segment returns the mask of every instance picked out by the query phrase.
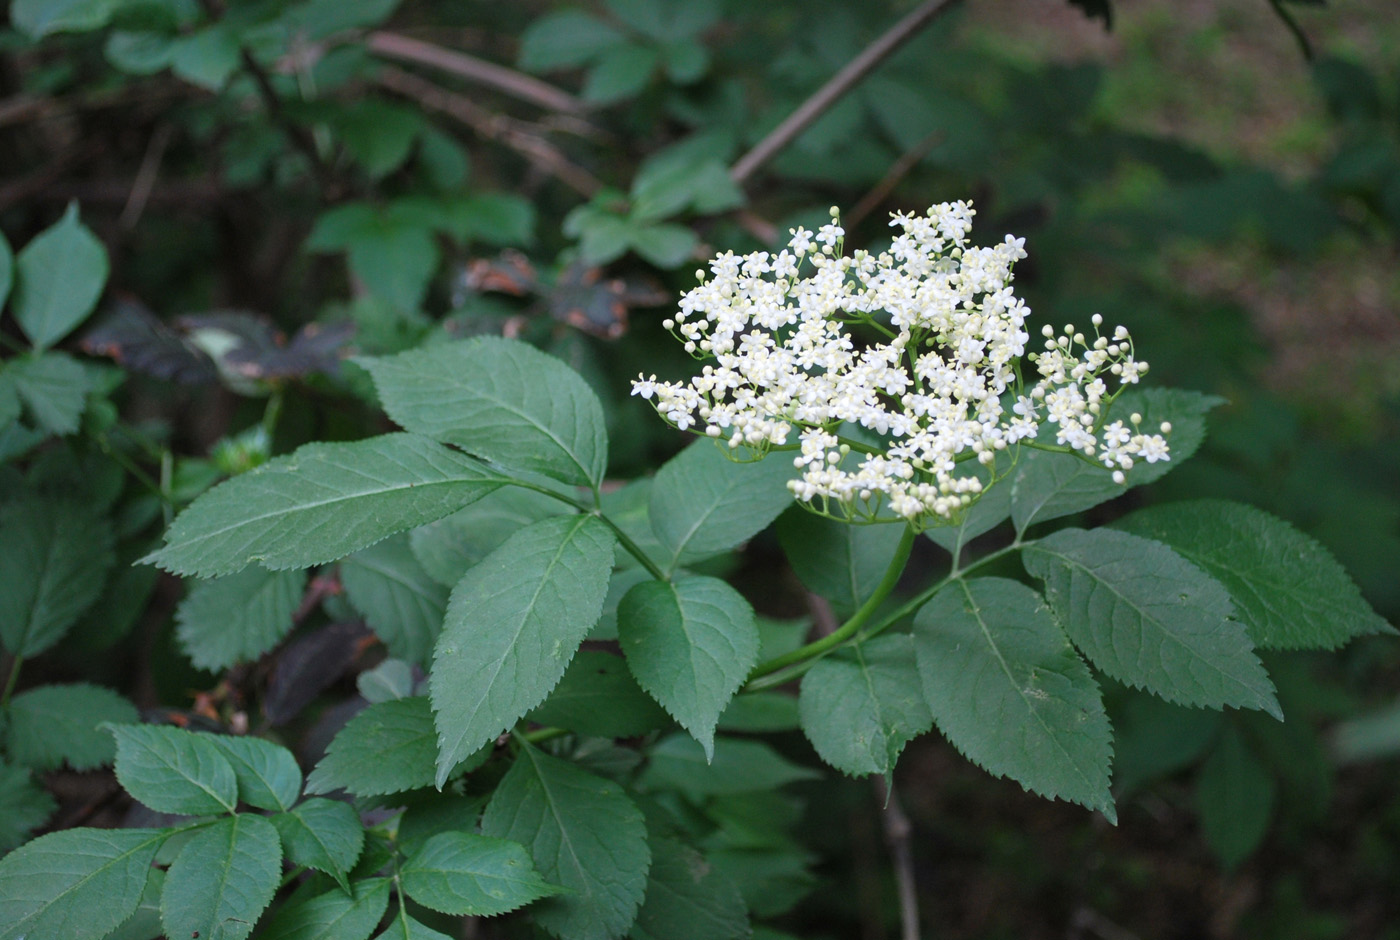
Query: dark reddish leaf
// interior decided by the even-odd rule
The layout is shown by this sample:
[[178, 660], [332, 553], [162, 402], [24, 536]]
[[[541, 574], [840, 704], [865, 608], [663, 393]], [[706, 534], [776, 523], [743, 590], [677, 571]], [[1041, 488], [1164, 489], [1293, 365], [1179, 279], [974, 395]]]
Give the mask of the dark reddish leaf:
[[280, 725], [294, 718], [324, 690], [343, 676], [347, 670], [375, 640], [373, 635], [361, 622], [340, 622], [330, 624], [297, 639], [287, 646], [278, 656], [263, 703], [263, 711], [272, 725]]
[[213, 360], [173, 327], [161, 321], [137, 300], [125, 298], [117, 301], [98, 325], [86, 333], [81, 342], [83, 350], [92, 355], [109, 357], [129, 369], [160, 379], [193, 385], [210, 383], [218, 377]]
[[465, 286], [474, 291], [505, 293], [517, 297], [538, 292], [540, 287], [538, 273], [526, 257], [518, 251], [508, 250], [495, 259], [475, 259], [468, 263], [464, 280]]

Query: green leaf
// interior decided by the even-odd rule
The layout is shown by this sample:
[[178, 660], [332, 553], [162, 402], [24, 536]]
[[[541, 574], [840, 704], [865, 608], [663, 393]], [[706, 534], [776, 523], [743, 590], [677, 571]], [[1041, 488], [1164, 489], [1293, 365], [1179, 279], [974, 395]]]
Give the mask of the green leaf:
[[157, 812], [191, 815], [215, 814], [234, 811], [238, 796], [237, 777], [230, 762], [208, 736], [169, 726], [143, 725], [108, 726], [116, 739], [117, 749], [115, 763], [118, 780], [131, 796]]
[[43, 652], [57, 642], [101, 594], [107, 571], [113, 563], [111, 523], [76, 504], [43, 497], [28, 497], [0, 504], [0, 532], [5, 548], [0, 554], [0, 640], [11, 654], [28, 658]]
[[437, 786], [445, 781], [452, 767], [503, 732], [544, 699], [562, 676], [582, 640], [599, 617], [612, 566], [614, 537], [603, 523], [590, 515], [552, 517], [523, 529], [465, 575], [452, 592], [444, 628], [437, 645], [429, 684], [439, 735]]
[[762, 530], [794, 500], [786, 485], [795, 469], [781, 454], [753, 463], [731, 462], [715, 442], [705, 439], [696, 441], [660, 468], [656, 475], [649, 498], [649, 513], [655, 535], [669, 555], [666, 568], [673, 571], [677, 566], [730, 549]]
[[14, 261], [12, 251], [4, 235], [0, 232], [0, 309], [3, 309], [5, 302], [9, 295], [13, 280]]
[[1227, 727], [1215, 749], [1203, 764], [1196, 785], [1196, 800], [1203, 832], [1208, 843], [1228, 869], [1233, 869], [1256, 849], [1267, 831], [1277, 791], [1276, 782], [1257, 757], [1252, 754], [1239, 732], [1232, 727]]
[[240, 32], [224, 23], [215, 23], [174, 39], [170, 48], [172, 72], [177, 76], [199, 87], [212, 92], [220, 92], [241, 64]]
[[37, 349], [44, 349], [59, 341], [90, 314], [102, 292], [108, 273], [107, 255], [102, 244], [79, 220], [76, 204], [71, 204], [61, 220], [30, 241], [16, 258], [16, 284], [10, 308], [21, 329]]
[[428, 698], [419, 696], [384, 702], [367, 707], [349, 721], [333, 739], [324, 756], [310, 774], [306, 786], [307, 793], [325, 793], [343, 789], [360, 796], [374, 796], [418, 788], [432, 784], [437, 757], [436, 734]]
[[347, 875], [361, 854], [365, 842], [364, 830], [358, 814], [348, 803], [313, 796], [290, 810], [270, 817], [291, 864], [310, 868], [330, 874], [348, 891]]
[[841, 611], [851, 612], [872, 595], [894, 558], [904, 530], [902, 525], [855, 525], [818, 516], [795, 505], [779, 516], [775, 533], [794, 571], [809, 590], [829, 600]]
[[277, 832], [267, 819], [250, 813], [222, 819], [190, 837], [169, 867], [161, 896], [161, 918], [167, 937], [204, 937], [210, 940], [242, 940], [250, 934], [256, 921], [271, 901], [280, 882], [282, 851]]
[[621, 936], [632, 925], [644, 894], [651, 859], [642, 814], [617, 784], [589, 773], [565, 761], [546, 755], [526, 743], [490, 801], [481, 823], [484, 835], [520, 842], [528, 848], [537, 868], [547, 881], [568, 888], [572, 893], [545, 900], [532, 909], [535, 921], [552, 934], [572, 940], [610, 940]]
[[582, 378], [561, 361], [519, 341], [485, 337], [411, 351], [387, 358], [355, 360], [370, 371], [389, 417], [407, 429], [459, 447], [510, 468], [541, 473], [569, 484], [597, 487], [601, 481], [607, 464], [607, 440], [601, 404]]
[[88, 374], [80, 363], [65, 353], [49, 351], [38, 355], [20, 357], [10, 362], [5, 371], [10, 383], [35, 423], [42, 429], [52, 434], [71, 434], [78, 430], [91, 383]]
[[644, 902], [629, 936], [634, 940], [731, 940], [750, 936], [751, 930], [746, 905], [738, 889], [731, 880], [713, 866], [697, 851], [671, 838], [654, 836], [650, 841], [653, 858]]
[[626, 43], [613, 46], [601, 52], [595, 66], [590, 70], [580, 96], [587, 102], [603, 105], [615, 103], [638, 95], [647, 87], [658, 63], [659, 53], [654, 47]]
[[445, 831], [457, 831], [476, 832], [489, 794], [482, 796], [464, 797], [448, 791], [444, 792], [423, 791], [413, 794], [403, 815], [399, 819], [395, 841], [403, 853], [411, 856], [431, 837]]
[[931, 728], [934, 719], [918, 690], [920, 681], [910, 636], [892, 635], [853, 645], [820, 660], [803, 678], [798, 702], [802, 728], [823, 761], [849, 775], [890, 774], [906, 743]]
[[132, 75], [153, 75], [169, 67], [172, 55], [173, 37], [160, 32], [144, 31], [113, 30], [109, 33], [104, 48], [104, 54], [108, 62], [118, 69]]
[[766, 692], [760, 691], [737, 696], [732, 700], [721, 715], [718, 726], [720, 730], [743, 732], [769, 732], [799, 730], [801, 724], [797, 697], [783, 692]]
[[1028, 547], [1022, 555], [1028, 572], [1046, 583], [1046, 596], [1061, 625], [1094, 665], [1116, 679], [1178, 703], [1197, 706], [1258, 708], [1282, 718], [1272, 685], [1255, 654], [1244, 626], [1236, 620], [1229, 596], [1220, 584], [1165, 546], [1121, 531], [1064, 529]]
[[597, 650], [580, 650], [570, 663], [559, 683], [543, 704], [528, 714], [527, 718], [542, 725], [560, 727], [586, 735], [611, 738], [632, 736], [669, 726], [672, 720], [638, 685], [621, 657]]
[[392, 537], [343, 559], [340, 565], [340, 579], [350, 601], [394, 656], [412, 663], [425, 664], [442, 626], [449, 591], [433, 579], [418, 561], [410, 547], [408, 534]]
[[1217, 738], [1223, 718], [1220, 712], [1173, 705], [1147, 693], [1128, 692], [1111, 703], [1111, 721], [1114, 731], [1114, 789], [1120, 801], [1148, 783], [1172, 774], [1196, 763]]
[[10, 7], [10, 21], [14, 28], [36, 40], [48, 35], [61, 32], [86, 32], [96, 30], [106, 25], [125, 0], [14, 0]]
[[425, 926], [408, 915], [404, 908], [401, 904], [396, 911], [393, 920], [387, 928], [376, 936], [375, 940], [454, 940], [445, 934]]
[[1255, 645], [1265, 649], [1334, 649], [1360, 635], [1395, 632], [1368, 604], [1346, 571], [1321, 544], [1274, 515], [1243, 504], [1220, 500], [1201, 500], [1146, 508], [1114, 523], [1115, 528], [1164, 543], [1225, 586]]
[[517, 64], [523, 69], [536, 72], [564, 68], [576, 68], [594, 59], [607, 50], [625, 42], [622, 34], [613, 27], [593, 16], [578, 11], [563, 11], [540, 18], [532, 22], [521, 37]]
[[299, 798], [303, 781], [300, 769], [292, 753], [285, 748], [264, 739], [248, 736], [212, 735], [205, 739], [215, 744], [233, 768], [238, 785], [239, 799], [243, 802], [261, 809], [276, 811], [287, 811]]
[[696, 797], [773, 790], [788, 783], [821, 777], [818, 772], [789, 761], [761, 741], [723, 737], [716, 739], [712, 758], [708, 758], [701, 746], [687, 735], [673, 734], [664, 738], [651, 749], [647, 768], [641, 780], [650, 789], [676, 789]]
[[430, 838], [400, 869], [404, 891], [416, 902], [441, 913], [457, 915], [491, 916], [519, 908], [540, 898], [558, 893], [559, 889], [542, 880], [524, 846], [517, 842], [464, 832], [444, 832]]
[[[9, 430], [12, 423], [18, 420], [21, 414], [21, 404], [16, 388], [5, 363], [0, 363], [0, 430]], [[8, 459], [8, 455], [1, 459]]]
[[353, 883], [351, 894], [337, 889], [309, 898], [295, 898], [275, 911], [259, 933], [259, 940], [367, 940], [382, 918], [388, 906], [392, 880], [387, 878], [372, 878]]
[[256, 565], [231, 575], [196, 582], [176, 610], [177, 633], [182, 649], [197, 667], [216, 672], [238, 663], [254, 660], [277, 644], [294, 626], [294, 615], [302, 599], [307, 580], [305, 570], [271, 571]]
[[126, 920], [138, 907], [158, 848], [168, 835], [166, 830], [134, 829], [113, 830], [80, 828], [53, 833], [33, 840], [0, 859], [0, 940], [99, 940]]
[[41, 686], [14, 697], [9, 704], [5, 751], [11, 761], [42, 771], [55, 769], [65, 762], [74, 770], [84, 771], [110, 764], [115, 756], [115, 745], [109, 732], [97, 726], [104, 722], [133, 723], [140, 719], [135, 706], [124, 697], [106, 688], [83, 683]]
[[639, 683], [700, 742], [708, 758], [713, 755], [714, 731], [719, 717], [757, 661], [759, 638], [752, 608], [746, 599], [725, 582], [711, 577], [691, 577], [677, 582], [645, 581], [632, 588], [618, 606], [618, 637], [630, 669]]
[[410, 697], [413, 693], [416, 681], [412, 665], [402, 660], [390, 658], [385, 660], [373, 669], [360, 673], [356, 680], [357, 688], [361, 696], [372, 704], [380, 702]]
[[685, 226], [667, 223], [646, 226], [632, 230], [631, 246], [641, 257], [656, 267], [669, 270], [677, 268], [693, 258], [700, 239], [693, 230]]
[[[926, 530], [925, 534], [928, 538], [954, 555], [974, 539], [994, 529], [1011, 517], [1012, 487], [1010, 480], [1004, 480], [990, 486], [964, 514], [957, 524]], [[978, 476], [986, 485], [990, 476], [983, 468], [979, 468]]]
[[1042, 796], [1069, 800], [1104, 813], [1113, 822], [1117, 818], [1110, 793], [1111, 731], [1096, 682], [1058, 627], [1040, 595], [1020, 583], [996, 577], [960, 581], [939, 591], [915, 616], [913, 645], [924, 697], [941, 732], [969, 759], [996, 776], [1009, 777]]
[[26, 767], [11, 765], [0, 759], [0, 855], [25, 842], [29, 832], [46, 822], [57, 808], [57, 804], [53, 797], [36, 782], [30, 770]]
[[460, 242], [479, 242], [502, 247], [529, 245], [533, 241], [536, 218], [536, 211], [533, 203], [517, 195], [506, 193], [478, 192], [452, 201], [444, 206], [444, 227]]
[[335, 130], [349, 152], [372, 179], [377, 180], [401, 166], [407, 158], [425, 123], [420, 111], [366, 97], [338, 110], [335, 121]]
[[416, 558], [432, 578], [450, 588], [471, 568], [494, 551], [514, 533], [533, 523], [568, 510], [566, 504], [534, 490], [510, 486], [501, 488], [454, 514], [410, 532], [410, 546]]
[[200, 497], [176, 519], [167, 534], [167, 546], [143, 559], [174, 573], [204, 577], [231, 574], [255, 562], [272, 569], [304, 568], [332, 561], [396, 533], [448, 515], [499, 487], [505, 480], [489, 473], [477, 462], [421, 437], [408, 434], [390, 434], [353, 443], [312, 444], [226, 481]]
[[[1012, 480], [1012, 517], [1018, 532], [1031, 525], [1078, 512], [1119, 496], [1129, 488], [1154, 481], [1193, 455], [1205, 437], [1205, 415], [1225, 399], [1177, 389], [1134, 389], [1124, 393], [1110, 411], [1109, 420], [1127, 420], [1132, 413], [1142, 414], [1144, 433], [1155, 433], [1162, 421], [1172, 422], [1172, 431], [1167, 437], [1171, 460], [1154, 463], [1139, 462], [1126, 473], [1125, 485], [1114, 484], [1110, 470], [1077, 456], [1024, 449]], [[1041, 429], [1054, 442], [1054, 425]]]

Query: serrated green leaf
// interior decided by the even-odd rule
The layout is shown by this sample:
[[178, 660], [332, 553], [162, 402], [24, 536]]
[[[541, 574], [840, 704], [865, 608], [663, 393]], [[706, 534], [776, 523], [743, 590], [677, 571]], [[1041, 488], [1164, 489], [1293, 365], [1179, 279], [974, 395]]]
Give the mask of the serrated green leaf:
[[521, 37], [517, 63], [521, 68], [531, 71], [544, 71], [562, 68], [572, 68], [585, 64], [607, 50], [624, 42], [622, 34], [604, 21], [582, 12], [569, 10], [550, 14], [533, 21]]
[[118, 780], [131, 796], [157, 812], [191, 815], [213, 814], [234, 811], [238, 796], [237, 778], [232, 766], [221, 750], [205, 735], [169, 726], [143, 725], [108, 726], [116, 739], [117, 749], [115, 763]]
[[602, 480], [607, 460], [607, 440], [601, 403], [581, 377], [561, 361], [521, 342], [482, 337], [403, 353], [392, 357], [356, 360], [370, 372], [388, 415], [407, 430], [449, 443], [507, 467], [540, 473], [570, 484], [596, 487]]
[[654, 266], [667, 270], [678, 268], [694, 257], [700, 239], [692, 228], [678, 224], [664, 223], [643, 226], [632, 229], [630, 236], [631, 247], [637, 254]]
[[111, 523], [75, 503], [43, 497], [28, 497], [0, 504], [0, 533], [5, 549], [0, 554], [0, 641], [11, 654], [30, 658], [56, 643], [101, 594], [107, 571], [113, 563]]
[[779, 516], [775, 530], [780, 544], [794, 571], [807, 588], [847, 612], [853, 611], [872, 595], [894, 558], [904, 531], [901, 525], [855, 525], [818, 516], [795, 505]]
[[[1003, 480], [992, 484], [964, 514], [957, 524], [928, 529], [924, 532], [928, 538], [954, 555], [974, 539], [992, 530], [1011, 517], [1012, 485], [1010, 480]], [[976, 474], [986, 486], [991, 476], [984, 468], [979, 468]]]
[[449, 588], [456, 584], [469, 569], [494, 551], [514, 533], [537, 521], [569, 510], [566, 504], [533, 490], [511, 486], [502, 488], [452, 515], [413, 530], [410, 534], [410, 546], [415, 557], [433, 579]]
[[409, 916], [401, 904], [396, 911], [393, 920], [387, 928], [376, 936], [375, 940], [454, 940], [445, 934], [430, 928]]
[[431, 838], [400, 867], [403, 889], [414, 901], [440, 913], [459, 915], [491, 916], [519, 908], [536, 900], [558, 893], [560, 889], [547, 883], [541, 878], [524, 846], [518, 842], [465, 832], [443, 832]]
[[1196, 783], [1196, 798], [1203, 834], [1226, 868], [1234, 868], [1255, 850], [1267, 832], [1277, 789], [1276, 782], [1257, 757], [1252, 754], [1240, 733], [1232, 727], [1227, 727], [1214, 750], [1203, 765]]
[[24, 842], [28, 833], [48, 820], [57, 808], [55, 799], [35, 781], [31, 772], [27, 767], [11, 765], [0, 759], [0, 855]]
[[343, 559], [340, 566], [341, 581], [351, 602], [394, 656], [413, 663], [424, 664], [441, 629], [448, 593], [447, 589], [428, 575], [410, 549], [407, 534], [400, 534]]
[[801, 725], [797, 697], [783, 692], [767, 692], [759, 691], [736, 696], [721, 715], [718, 726], [719, 730], [742, 732], [770, 732], [798, 730]]
[[269, 817], [277, 831], [288, 859], [293, 865], [302, 866], [330, 874], [348, 891], [347, 875], [361, 854], [366, 839], [359, 816], [349, 804], [335, 800], [314, 797], [307, 799], [291, 810]]
[[278, 889], [281, 872], [282, 849], [276, 829], [262, 816], [243, 814], [222, 819], [190, 837], [169, 867], [161, 896], [161, 920], [168, 937], [206, 937], [210, 940], [244, 940]]
[[37, 770], [52, 770], [66, 762], [73, 770], [84, 771], [111, 763], [115, 755], [115, 745], [109, 732], [99, 727], [103, 722], [130, 723], [139, 721], [138, 711], [131, 702], [114, 691], [90, 684], [76, 683], [35, 688], [14, 697], [9, 706], [5, 750], [10, 760]]
[[1046, 596], [1061, 625], [1094, 665], [1116, 679], [1178, 703], [1197, 706], [1258, 708], [1282, 718], [1272, 685], [1255, 654], [1244, 626], [1234, 618], [1234, 607], [1221, 584], [1163, 545], [1122, 531], [1063, 529], [1027, 548], [1022, 555], [1028, 571], [1046, 584]]
[[151, 872], [136, 911], [129, 917], [114, 931], [106, 936], [103, 940], [161, 940], [164, 936], [160, 921], [159, 899], [164, 883], [165, 872], [157, 868]]
[[527, 719], [543, 725], [564, 728], [581, 734], [611, 738], [632, 736], [669, 726], [672, 719], [639, 686], [621, 657], [597, 650], [580, 650], [572, 660], [558, 684], [543, 704], [528, 714]]
[[642, 814], [618, 785], [525, 745], [493, 796], [481, 823], [483, 834], [525, 844], [543, 878], [572, 892], [540, 902], [532, 911], [536, 923], [555, 935], [573, 940], [612, 940], [624, 934], [634, 921], [646, 887], [646, 878], [651, 861]]
[[599, 616], [612, 567], [614, 536], [601, 521], [589, 515], [547, 518], [519, 532], [464, 576], [452, 593], [443, 630], [436, 647], [429, 685], [439, 734], [437, 785], [441, 786], [453, 766], [495, 738], [544, 699], [560, 679], [578, 647]]
[[662, 466], [657, 473], [649, 497], [649, 514], [654, 532], [668, 555], [667, 570], [729, 549], [758, 533], [792, 503], [793, 496], [786, 486], [795, 469], [781, 454], [753, 463], [736, 463], [728, 459], [713, 440], [698, 440]]
[[371, 179], [377, 180], [401, 166], [407, 158], [425, 123], [420, 111], [371, 98], [363, 98], [337, 110], [334, 127], [339, 138]]
[[176, 610], [177, 633], [182, 649], [196, 666], [216, 673], [238, 663], [254, 660], [277, 644], [295, 626], [293, 617], [301, 602], [307, 581], [305, 570], [272, 571], [258, 566], [252, 566], [229, 576], [195, 582]]
[[286, 748], [256, 737], [224, 735], [211, 735], [207, 739], [218, 747], [233, 768], [238, 786], [239, 799], [245, 803], [269, 811], [286, 811], [295, 803], [301, 794], [302, 774], [294, 756]]
[[448, 792], [423, 791], [410, 795], [408, 805], [398, 823], [396, 842], [403, 853], [411, 855], [430, 838], [442, 832], [451, 831], [476, 832], [488, 795], [467, 797]]
[[140, 902], [157, 850], [168, 835], [166, 830], [133, 829], [109, 830], [78, 828], [49, 834], [27, 843], [0, 860], [0, 940], [99, 940], [129, 917]]
[[356, 680], [357, 688], [361, 696], [372, 704], [410, 697], [413, 693], [416, 683], [413, 667], [405, 661], [391, 658], [385, 660], [373, 669], [360, 673]]
[[654, 47], [625, 43], [607, 48], [600, 53], [596, 63], [587, 76], [581, 95], [585, 101], [600, 105], [615, 103], [640, 94], [649, 83], [658, 63], [659, 53]]
[[818, 772], [787, 760], [762, 741], [722, 737], [715, 740], [713, 759], [708, 759], [700, 745], [687, 735], [673, 734], [662, 739], [649, 751], [648, 764], [641, 781], [649, 789], [676, 789], [699, 798], [708, 796], [772, 790], [789, 783], [821, 777]]
[[715, 727], [720, 715], [757, 661], [759, 638], [751, 605], [736, 590], [717, 578], [693, 577], [676, 582], [645, 581], [631, 589], [618, 607], [618, 637], [629, 667], [640, 684], [701, 743], [708, 758], [713, 754]]
[[433, 717], [427, 697], [418, 696], [379, 703], [366, 708], [349, 721], [333, 739], [324, 756], [310, 774], [306, 786], [307, 793], [325, 793], [343, 789], [360, 796], [372, 796], [399, 792], [432, 784], [438, 755]]
[[1103, 812], [1113, 822], [1117, 818], [1108, 785], [1112, 755], [1111, 731], [1096, 682], [1055, 622], [1043, 599], [1027, 586], [1002, 578], [980, 578], [969, 581], [964, 579], [939, 591], [915, 616], [913, 644], [924, 697], [941, 732], [969, 759], [996, 776], [1005, 776], [1046, 797], [1066, 799]]
[[[1156, 480], [1193, 455], [1205, 438], [1205, 415], [1225, 399], [1177, 389], [1134, 389], [1124, 393], [1111, 410], [1108, 420], [1127, 420], [1132, 413], [1142, 414], [1143, 433], [1155, 433], [1163, 421], [1172, 423], [1172, 432], [1167, 436], [1171, 460], [1154, 463], [1139, 462], [1127, 472], [1125, 485], [1114, 484], [1110, 470], [1069, 454], [1024, 450], [1011, 482], [1012, 517], [1017, 530], [1024, 532], [1027, 527], [1087, 509], [1113, 498], [1130, 488]], [[1041, 430], [1054, 441], [1053, 424]]]
[[1394, 631], [1370, 606], [1345, 570], [1321, 544], [1284, 521], [1264, 511], [1243, 504], [1220, 500], [1199, 500], [1142, 509], [1114, 523], [1115, 528], [1164, 543], [1225, 586], [1255, 645], [1267, 649], [1334, 649], [1358, 636]]
[[652, 861], [645, 898], [629, 936], [633, 940], [735, 940], [748, 937], [752, 931], [743, 897], [732, 881], [709, 863], [701, 853], [671, 838], [662, 836], [651, 838]]
[[354, 883], [350, 894], [338, 889], [308, 898], [296, 898], [276, 910], [259, 933], [259, 940], [367, 940], [383, 916], [388, 906], [392, 880], [387, 878], [371, 878]]
[[823, 760], [848, 775], [889, 774], [907, 742], [932, 728], [933, 718], [919, 691], [920, 680], [910, 636], [891, 635], [852, 645], [820, 660], [803, 676], [798, 704], [802, 728]]
[[409, 434], [390, 434], [353, 443], [312, 444], [227, 481], [207, 492], [177, 517], [166, 536], [167, 546], [141, 560], [177, 574], [205, 577], [231, 574], [255, 562], [271, 569], [306, 568], [335, 560], [396, 533], [444, 517], [499, 487], [504, 481], [477, 462], [425, 438]]
[[50, 351], [36, 355], [20, 357], [10, 362], [6, 370], [8, 381], [37, 426], [48, 433], [59, 435], [72, 434], [78, 430], [90, 387], [89, 376], [80, 363], [65, 353]]
[[15, 289], [10, 308], [21, 329], [37, 349], [45, 349], [60, 340], [90, 314], [102, 292], [108, 273], [107, 255], [102, 243], [80, 222], [76, 204], [72, 204], [59, 221], [29, 242], [18, 254], [15, 265]]

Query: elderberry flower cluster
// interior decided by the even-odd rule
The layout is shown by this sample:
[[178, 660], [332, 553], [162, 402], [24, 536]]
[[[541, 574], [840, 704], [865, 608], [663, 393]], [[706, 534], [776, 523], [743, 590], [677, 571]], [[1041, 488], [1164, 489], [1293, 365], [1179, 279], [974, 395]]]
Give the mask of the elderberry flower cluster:
[[[632, 393], [653, 400], [660, 415], [680, 429], [694, 429], [761, 454], [798, 436], [795, 464], [803, 473], [788, 486], [810, 509], [860, 522], [900, 518], [920, 528], [954, 522], [986, 489], [982, 477], [1000, 478], [998, 456], [1019, 442], [1034, 443], [1043, 423], [1054, 424], [1057, 449], [1070, 449], [1110, 468], [1119, 484], [1137, 459], [1149, 462], [1170, 459], [1163, 436], [1142, 433], [1140, 416], [1104, 424], [1108, 407], [1119, 391], [1146, 372], [1124, 327], [1100, 336], [1101, 317], [1095, 315], [1093, 340], [1067, 326], [1061, 335], [1046, 325], [1043, 351], [1027, 353], [1026, 306], [1011, 290], [1013, 263], [1026, 256], [1023, 239], [1009, 237], [991, 248], [968, 244], [974, 210], [965, 201], [932, 206], [925, 215], [893, 214], [891, 226], [898, 230], [888, 250], [875, 255], [861, 249], [846, 257], [838, 213], [815, 233], [798, 227], [783, 251], [718, 255], [665, 324], [705, 366], [689, 383], [660, 382], [642, 375]], [[1040, 378], [1027, 390], [1020, 373], [1022, 357], [1034, 362]], [[991, 469], [979, 477], [969, 460]]]

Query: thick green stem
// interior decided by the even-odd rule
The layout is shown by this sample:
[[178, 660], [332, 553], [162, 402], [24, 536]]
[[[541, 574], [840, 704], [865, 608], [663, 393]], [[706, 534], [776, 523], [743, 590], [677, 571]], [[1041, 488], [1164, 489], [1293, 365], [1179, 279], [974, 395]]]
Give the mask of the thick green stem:
[[884, 576], [872, 594], [849, 619], [833, 632], [798, 649], [758, 665], [749, 675], [750, 685], [756, 680], [803, 661], [815, 658], [842, 644], [855, 635], [870, 618], [893, 590], [906, 565], [916, 537], [913, 527], [906, 527], [893, 559]]

